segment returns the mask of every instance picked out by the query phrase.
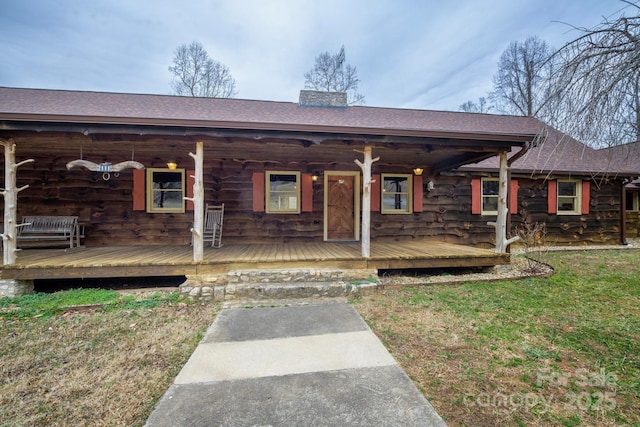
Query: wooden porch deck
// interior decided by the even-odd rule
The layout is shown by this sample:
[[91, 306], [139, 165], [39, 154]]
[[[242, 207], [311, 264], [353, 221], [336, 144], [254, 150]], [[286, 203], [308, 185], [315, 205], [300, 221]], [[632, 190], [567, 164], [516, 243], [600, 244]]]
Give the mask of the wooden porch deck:
[[28, 280], [39, 279], [172, 276], [224, 273], [235, 270], [281, 268], [387, 269], [470, 267], [485, 267], [509, 263], [509, 254], [496, 254], [492, 249], [483, 249], [434, 241], [412, 241], [408, 242], [372, 242], [370, 259], [366, 259], [361, 256], [360, 242], [338, 243], [329, 242], [307, 243], [296, 242], [292, 243], [226, 245], [219, 249], [205, 247], [204, 260], [198, 263], [192, 262], [192, 248], [188, 246], [165, 247], [151, 246], [104, 247], [63, 249], [27, 249], [19, 251], [16, 265], [4, 266], [0, 269], [0, 278]]

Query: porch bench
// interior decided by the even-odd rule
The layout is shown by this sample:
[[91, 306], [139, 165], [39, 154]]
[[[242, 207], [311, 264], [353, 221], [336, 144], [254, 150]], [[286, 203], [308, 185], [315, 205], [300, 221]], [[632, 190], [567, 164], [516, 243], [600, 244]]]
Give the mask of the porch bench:
[[17, 232], [17, 242], [20, 247], [20, 243], [31, 243], [31, 246], [40, 245], [45, 243], [49, 246], [56, 244], [68, 243], [69, 247], [80, 246], [80, 240], [81, 234], [79, 229], [77, 216], [24, 216], [21, 224], [19, 224]]

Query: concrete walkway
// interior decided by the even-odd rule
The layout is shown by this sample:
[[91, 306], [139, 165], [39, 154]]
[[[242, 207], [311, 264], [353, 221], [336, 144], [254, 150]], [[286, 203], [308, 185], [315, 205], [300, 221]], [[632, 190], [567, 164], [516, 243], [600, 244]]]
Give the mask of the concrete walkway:
[[223, 310], [217, 317], [204, 338], [148, 419], [146, 426], [367, 426], [446, 426], [443, 421], [394, 360], [353, 307], [342, 301], [318, 304], [270, 308], [232, 308]]

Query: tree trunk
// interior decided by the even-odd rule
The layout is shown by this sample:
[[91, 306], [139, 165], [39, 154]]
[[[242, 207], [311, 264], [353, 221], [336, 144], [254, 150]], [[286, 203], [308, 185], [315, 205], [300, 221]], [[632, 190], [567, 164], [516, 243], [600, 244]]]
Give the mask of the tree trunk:
[[509, 185], [508, 178], [507, 152], [503, 150], [500, 155], [499, 185], [498, 206], [497, 217], [495, 225], [496, 231], [496, 247], [495, 251], [498, 253], [505, 253], [509, 245], [515, 241], [519, 240], [519, 236], [512, 237], [511, 239], [507, 239], [507, 228], [508, 206], [507, 201]]
[[367, 145], [364, 149], [364, 163], [356, 159], [355, 162], [363, 171], [363, 185], [362, 208], [362, 236], [361, 240], [362, 248], [362, 255], [365, 259], [370, 257], [370, 235], [371, 189], [371, 168], [373, 163], [379, 160], [379, 157], [372, 159], [372, 147]]
[[193, 258], [194, 262], [199, 262], [203, 260], [204, 256], [204, 243], [203, 239], [204, 223], [204, 198], [203, 175], [203, 142], [199, 140], [196, 144], [196, 154], [188, 153], [195, 160], [195, 170], [193, 190], [193, 198], [184, 198], [192, 201], [194, 205], [194, 218], [192, 231], [193, 253]]
[[17, 189], [16, 184], [17, 169], [24, 164], [33, 162], [32, 158], [16, 164], [15, 161], [15, 143], [13, 139], [5, 140], [0, 142], [4, 146], [5, 168], [5, 188], [0, 193], [4, 198], [4, 227], [1, 234], [3, 242], [3, 265], [10, 265], [15, 264], [17, 248], [17, 197], [19, 192], [29, 187], [27, 185]]

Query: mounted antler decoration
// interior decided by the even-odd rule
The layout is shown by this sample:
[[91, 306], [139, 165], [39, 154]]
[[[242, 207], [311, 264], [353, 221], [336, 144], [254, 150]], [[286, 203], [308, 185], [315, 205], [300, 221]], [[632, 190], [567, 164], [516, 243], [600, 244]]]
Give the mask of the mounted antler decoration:
[[114, 165], [110, 162], [96, 163], [85, 160], [79, 159], [67, 163], [66, 167], [70, 170], [75, 167], [83, 167], [91, 171], [103, 172], [102, 178], [106, 181], [110, 179], [112, 173], [117, 177], [120, 171], [130, 168], [141, 169], [145, 169], [145, 166], [139, 162], [131, 160], [118, 163]]

